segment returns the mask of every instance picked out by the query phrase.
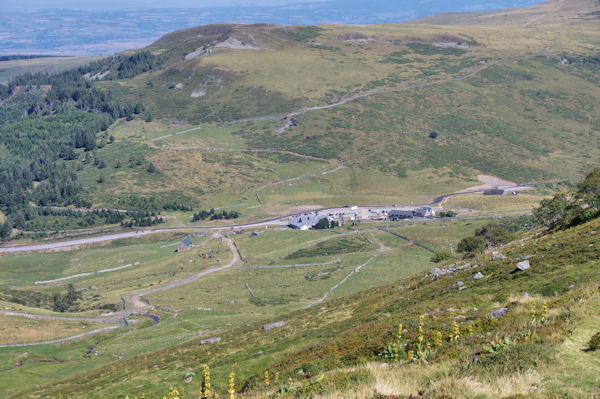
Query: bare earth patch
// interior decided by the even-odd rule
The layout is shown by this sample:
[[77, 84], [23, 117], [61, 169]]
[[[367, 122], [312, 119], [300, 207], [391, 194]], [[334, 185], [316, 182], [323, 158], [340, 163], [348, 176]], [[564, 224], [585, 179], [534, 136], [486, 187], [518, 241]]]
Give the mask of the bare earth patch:
[[488, 189], [492, 189], [503, 186], [516, 186], [517, 184], [513, 182], [494, 176], [490, 175], [485, 175], [481, 174], [477, 176], [477, 177], [480, 182], [485, 183], [482, 185], [473, 186], [462, 190], [457, 191], [454, 193], [462, 193], [475, 192], [484, 190]]

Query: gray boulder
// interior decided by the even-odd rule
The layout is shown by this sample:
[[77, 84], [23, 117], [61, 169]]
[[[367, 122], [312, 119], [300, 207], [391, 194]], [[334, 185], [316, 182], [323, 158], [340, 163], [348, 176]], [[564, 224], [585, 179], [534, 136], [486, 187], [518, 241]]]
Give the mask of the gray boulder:
[[464, 286], [464, 282], [462, 281], [458, 281], [452, 285], [454, 286], [452, 287], [459, 287]]
[[484, 276], [481, 272], [477, 272], [473, 274], [473, 279], [480, 279], [484, 278]]
[[524, 261], [517, 263], [516, 270], [523, 271], [527, 270], [530, 268], [530, 264], [529, 260], [524, 260]]
[[279, 322], [271, 323], [263, 325], [263, 329], [268, 331], [276, 328], [280, 328], [285, 326], [287, 324], [283, 321], [277, 321]]
[[492, 317], [499, 318], [505, 316], [509, 309], [505, 307], [498, 309], [491, 313], [490, 316]]
[[461, 291], [467, 289], [467, 286], [464, 285], [457, 288], [459, 289], [457, 290]]
[[214, 338], [209, 338], [201, 340], [200, 343], [201, 345], [217, 343], [221, 341], [221, 337], [212, 337]]
[[506, 256], [500, 253], [496, 252], [492, 254], [492, 260], [499, 260], [506, 259]]

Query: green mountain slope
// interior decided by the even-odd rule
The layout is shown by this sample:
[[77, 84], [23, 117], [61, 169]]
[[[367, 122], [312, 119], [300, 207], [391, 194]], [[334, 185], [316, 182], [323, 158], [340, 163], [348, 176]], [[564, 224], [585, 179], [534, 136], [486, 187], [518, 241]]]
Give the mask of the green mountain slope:
[[[337, 300], [331, 300], [318, 307], [285, 315], [273, 321], [286, 321], [284, 327], [268, 331], [255, 324], [222, 333], [220, 343], [203, 346], [199, 340], [115, 363], [48, 386], [22, 393], [17, 397], [119, 397], [144, 393], [152, 397], [167, 391], [168, 385], [185, 387], [185, 392], [194, 395], [201, 389], [201, 364], [208, 364], [212, 371], [212, 384], [214, 392], [225, 393], [229, 371], [236, 371], [236, 389], [246, 391], [245, 397], [269, 397], [279, 391], [287, 397], [308, 397], [323, 394], [339, 397], [347, 390], [352, 391], [351, 397], [372, 397], [375, 393], [408, 395], [421, 393], [422, 397], [506, 397], [519, 394], [528, 397], [588, 397], [598, 393], [598, 357], [596, 352], [586, 351], [588, 341], [598, 330], [598, 312], [600, 308], [598, 231], [600, 219], [563, 231], [530, 237], [507, 246], [500, 252], [507, 258], [492, 260], [491, 254], [445, 266], [439, 270]], [[532, 266], [525, 272], [511, 273], [524, 257]], [[487, 315], [506, 306], [505, 316], [491, 317]], [[184, 383], [185, 375], [193, 370], [197, 374], [190, 383]], [[269, 372], [270, 385], [264, 385], [264, 370]], [[481, 273], [483, 278], [473, 279], [474, 273]], [[398, 336], [398, 324], [402, 324], [402, 333]]]
[[[364, 203], [428, 202], [431, 198], [475, 183], [477, 174], [486, 173], [519, 182], [573, 182], [598, 163], [600, 134], [599, 27], [597, 2], [582, 0], [574, 2], [555, 1], [526, 9], [509, 11], [515, 15], [544, 15], [533, 25], [470, 24], [438, 25], [420, 24], [353, 26], [286, 27], [263, 24], [210, 25], [172, 32], [143, 50], [127, 52], [82, 69], [77, 84], [86, 88], [61, 97], [60, 108], [50, 96], [62, 91], [43, 86], [29, 91], [26, 79], [9, 93], [1, 108], [7, 118], [5, 144], [10, 147], [26, 138], [12, 139], [34, 119], [48, 124], [53, 116], [43, 114], [76, 108], [79, 113], [95, 109], [104, 92], [103, 108], [116, 122], [105, 131], [90, 126], [83, 143], [62, 142], [58, 164], [74, 172], [77, 199], [46, 195], [43, 202], [35, 192], [51, 183], [38, 173], [15, 173], [26, 177], [22, 190], [11, 195], [24, 208], [32, 201], [38, 205], [91, 204], [96, 207], [139, 209], [141, 203], [156, 212], [217, 206], [260, 205], [255, 194], [266, 185], [294, 177], [294, 170], [304, 173], [329, 163], [332, 169], [342, 161], [346, 166], [331, 173], [264, 190], [261, 199], [265, 206], [242, 212], [242, 216], [263, 217], [290, 211], [290, 204], [338, 205], [351, 202]], [[48, 228], [49, 223], [21, 223], [16, 207], [10, 204], [3, 211], [17, 230], [35, 231]], [[56, 217], [56, 229], [74, 228], [74, 224]], [[167, 215], [167, 223], [185, 223], [186, 217]], [[268, 155], [252, 151], [267, 149], [285, 153]], [[43, 98], [42, 104], [32, 104], [35, 95]], [[34, 113], [23, 120], [19, 118], [28, 110]], [[30, 209], [17, 209], [23, 214], [33, 214]]]

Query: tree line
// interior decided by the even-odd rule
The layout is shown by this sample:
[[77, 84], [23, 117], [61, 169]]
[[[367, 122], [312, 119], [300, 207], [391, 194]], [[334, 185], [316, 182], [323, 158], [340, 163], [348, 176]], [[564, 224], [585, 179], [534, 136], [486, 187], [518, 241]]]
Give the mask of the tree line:
[[90, 74], [108, 70], [110, 78], [128, 78], [155, 68], [162, 63], [162, 59], [146, 51], [140, 51], [128, 56], [118, 56], [95, 62], [75, 69], [54, 74], [40, 73], [28, 73], [15, 77], [6, 85], [0, 84], [0, 100], [4, 102], [0, 115], [0, 210], [7, 215], [7, 220], [0, 225], [0, 238], [9, 237], [11, 228], [22, 228], [22, 215], [36, 215], [31, 204], [42, 206], [78, 206], [85, 202], [81, 197], [82, 190], [71, 161], [80, 159], [84, 153], [92, 151], [99, 146], [97, 134], [104, 131], [118, 118], [133, 119], [134, 115], [145, 112], [143, 104], [124, 101], [109, 89], [97, 87], [89, 78]]
[[210, 209], [210, 211], [202, 210], [193, 214], [192, 219], [193, 222], [209, 219], [210, 220], [233, 219], [239, 219], [240, 213], [236, 211], [229, 211], [223, 210], [220, 212], [215, 211], [215, 209]]

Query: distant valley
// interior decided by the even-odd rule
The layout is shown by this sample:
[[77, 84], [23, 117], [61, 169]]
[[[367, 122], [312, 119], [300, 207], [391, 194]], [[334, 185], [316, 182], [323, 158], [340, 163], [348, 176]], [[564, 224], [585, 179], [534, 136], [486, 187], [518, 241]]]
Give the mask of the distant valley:
[[367, 6], [361, 1], [332, 0], [317, 2], [292, 2], [288, 5], [264, 6], [179, 8], [107, 10], [103, 11], [51, 9], [24, 11], [25, 6], [2, 4], [4, 18], [0, 31], [0, 54], [30, 54], [82, 56], [102, 55], [145, 46], [167, 33], [179, 29], [201, 25], [219, 23], [270, 23], [288, 25], [308, 25], [330, 23], [355, 24], [399, 23], [441, 12], [456, 11], [483, 11], [505, 8], [526, 6], [536, 4], [536, 0], [499, 0], [483, 3], [473, 0], [449, 2], [438, 0], [421, 3], [391, 0], [378, 1]]

